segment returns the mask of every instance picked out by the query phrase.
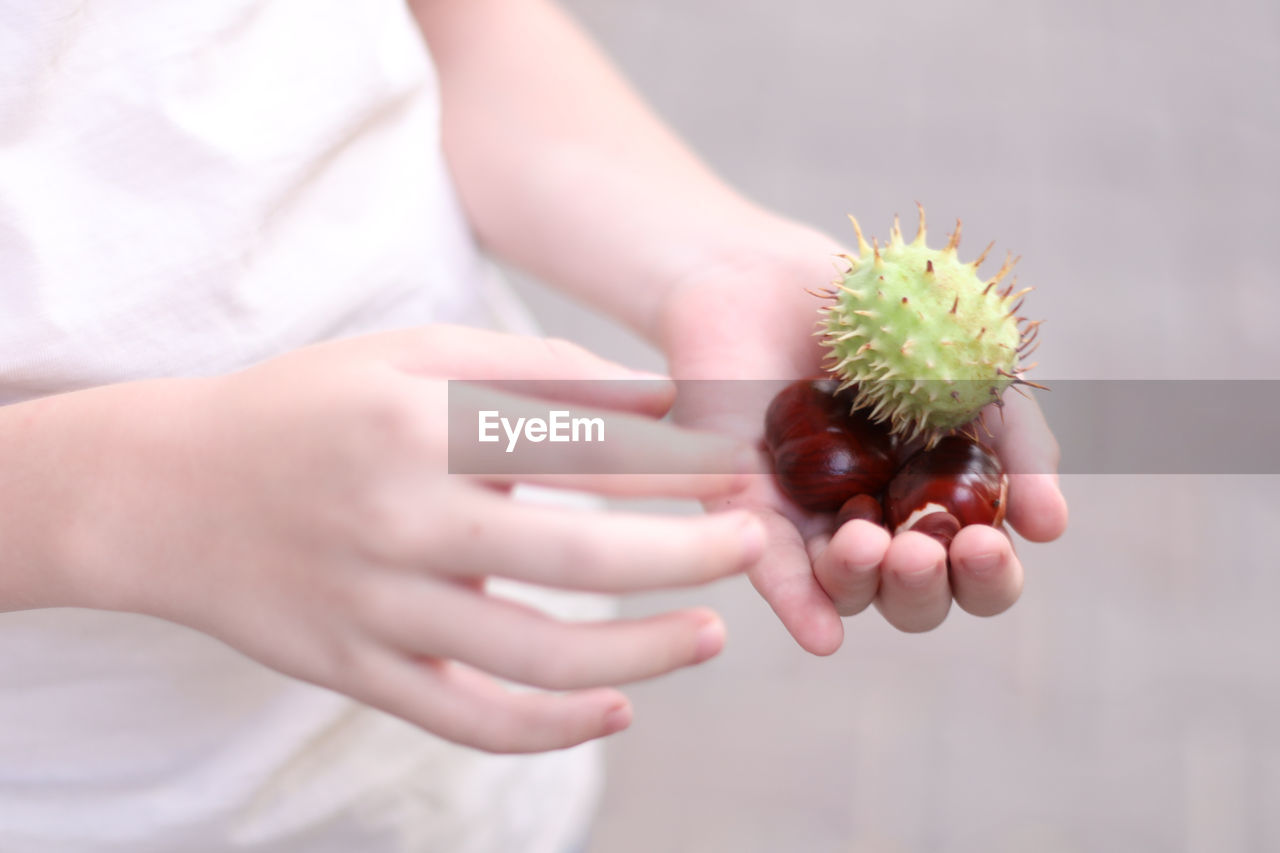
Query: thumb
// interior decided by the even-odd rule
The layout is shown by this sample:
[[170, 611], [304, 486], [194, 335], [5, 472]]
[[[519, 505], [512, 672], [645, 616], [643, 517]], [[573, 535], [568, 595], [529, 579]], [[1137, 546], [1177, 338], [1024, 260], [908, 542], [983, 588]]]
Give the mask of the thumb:
[[1031, 541], [1046, 542], [1061, 536], [1068, 524], [1068, 508], [1059, 484], [1058, 469], [1060, 454], [1059, 445], [1037, 403], [1029, 397], [1005, 394], [1005, 405], [988, 422], [991, 426], [993, 447], [1010, 476], [1007, 520], [1022, 535]]

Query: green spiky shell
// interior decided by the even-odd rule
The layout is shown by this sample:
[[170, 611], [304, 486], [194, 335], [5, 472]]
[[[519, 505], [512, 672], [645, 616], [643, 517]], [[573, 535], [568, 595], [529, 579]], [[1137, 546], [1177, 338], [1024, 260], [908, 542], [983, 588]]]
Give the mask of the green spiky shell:
[[859, 243], [859, 258], [844, 256], [851, 266], [827, 293], [835, 304], [825, 307], [819, 335], [828, 351], [829, 367], [845, 387], [857, 385], [854, 407], [869, 409], [873, 420], [888, 423], [895, 434], [934, 440], [951, 430], [969, 424], [987, 404], [997, 403], [1011, 382], [1019, 381], [1019, 351], [1029, 345], [1038, 325], [1016, 315], [1022, 297], [1030, 288], [1014, 293], [1013, 282], [1001, 290], [999, 284], [1015, 262], [1007, 259], [995, 277], [984, 281], [976, 273], [987, 252], [971, 263], [960, 262], [957, 253], [961, 223], [942, 250], [927, 247], [924, 213], [920, 208], [920, 230], [912, 243], [904, 243], [896, 216], [888, 245], [867, 245], [856, 220], [852, 219]]

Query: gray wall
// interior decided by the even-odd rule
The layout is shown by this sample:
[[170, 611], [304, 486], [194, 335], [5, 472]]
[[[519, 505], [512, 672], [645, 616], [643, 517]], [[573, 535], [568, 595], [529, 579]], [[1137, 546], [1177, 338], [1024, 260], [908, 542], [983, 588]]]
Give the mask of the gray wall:
[[[1280, 477], [1074, 474], [1064, 480], [1074, 517], [1068, 535], [1055, 545], [1019, 545], [1029, 575], [1024, 599], [1004, 617], [981, 621], [956, 610], [940, 630], [921, 636], [898, 635], [872, 612], [848, 621], [847, 645], [831, 659], [814, 659], [797, 649], [745, 582], [627, 602], [637, 614], [673, 603], [710, 602], [727, 617], [731, 643], [722, 657], [700, 669], [635, 687], [636, 724], [611, 742], [611, 781], [592, 849], [602, 851], [1219, 851], [1280, 849], [1280, 634], [1275, 553]], [[719, 0], [569, 0], [568, 4], [657, 108], [726, 177], [761, 202], [842, 235], [850, 211], [877, 235], [920, 199], [938, 226], [963, 216], [971, 255], [992, 239], [1022, 255], [1020, 282], [1037, 286], [1027, 307], [1045, 319], [1038, 378], [1280, 379], [1280, 283], [1276, 271], [1280, 218], [1280, 5], [1273, 0], [876, 2]], [[598, 318], [528, 284], [524, 289], [549, 328], [634, 364], [659, 365], [653, 352]], [[1280, 403], [1262, 410], [1280, 424]]]

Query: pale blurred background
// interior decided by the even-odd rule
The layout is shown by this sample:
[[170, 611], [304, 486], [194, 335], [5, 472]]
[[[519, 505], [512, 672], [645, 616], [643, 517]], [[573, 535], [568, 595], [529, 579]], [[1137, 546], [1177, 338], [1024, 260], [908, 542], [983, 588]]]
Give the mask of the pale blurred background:
[[[1073, 525], [1054, 545], [1019, 544], [1029, 574], [1024, 598], [1008, 615], [984, 621], [955, 610], [941, 629], [918, 637], [898, 634], [872, 612], [848, 621], [845, 647], [821, 660], [797, 648], [745, 581], [627, 602], [636, 614], [677, 603], [710, 603], [727, 618], [731, 641], [722, 657], [699, 669], [634, 687], [637, 723], [610, 743], [611, 779], [591, 848], [594, 853], [669, 851], [1280, 851], [1280, 580], [1274, 555], [1280, 520], [1280, 477], [1086, 474], [1065, 477]], [[963, 216], [969, 258], [991, 239], [1023, 255], [1019, 280], [1036, 286], [1027, 307], [1045, 322], [1037, 378], [1280, 379], [1280, 5], [1273, 0], [1003, 0], [888, 2], [713, 0], [567, 0], [642, 92], [718, 171], [753, 198], [841, 235], [852, 212], [876, 235], [920, 199], [938, 230]], [[654, 351], [600, 319], [526, 283], [522, 288], [549, 329], [636, 366], [660, 367]], [[1280, 401], [1264, 408], [1280, 424]]]

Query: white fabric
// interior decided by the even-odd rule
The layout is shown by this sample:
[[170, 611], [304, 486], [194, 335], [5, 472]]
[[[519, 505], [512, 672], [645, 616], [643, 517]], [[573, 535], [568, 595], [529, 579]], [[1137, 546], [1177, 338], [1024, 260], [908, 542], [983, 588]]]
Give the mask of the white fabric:
[[[487, 270], [468, 235], [438, 149], [438, 103], [430, 61], [400, 0], [221, 0], [189, 4], [126, 0], [0, 0], [0, 403], [119, 380], [225, 372], [324, 337], [436, 320], [482, 322]], [[453, 746], [327, 691], [285, 679], [196, 632], [142, 616], [67, 609], [0, 614], [0, 851], [116, 851], [553, 851], [579, 839], [597, 788], [596, 751], [580, 749], [533, 757], [494, 757]], [[559, 597], [555, 606], [581, 616], [599, 615], [596, 599]]]
[[9, 395], [32, 394], [147, 375], [216, 373], [328, 335], [374, 327], [398, 317], [456, 318], [474, 312], [475, 294], [455, 283], [475, 279], [477, 259], [456, 207], [441, 159], [433, 154], [438, 109], [429, 63], [401, 3], [292, 0], [159, 4], [142, 0], [3, 0], [0, 10], [0, 245], [4, 260], [3, 368]]

